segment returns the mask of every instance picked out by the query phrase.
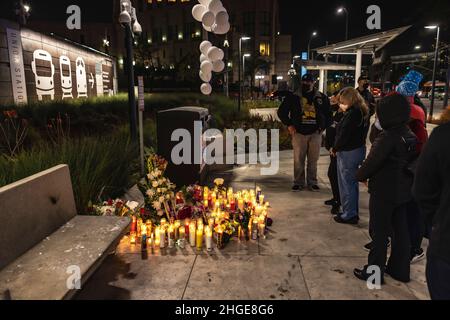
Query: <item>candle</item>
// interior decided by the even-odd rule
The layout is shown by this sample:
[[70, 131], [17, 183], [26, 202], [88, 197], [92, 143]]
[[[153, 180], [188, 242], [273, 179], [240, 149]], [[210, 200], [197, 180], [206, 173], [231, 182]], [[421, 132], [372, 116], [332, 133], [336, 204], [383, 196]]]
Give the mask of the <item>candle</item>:
[[206, 201], [205, 199], [203, 204], [204, 206], [206, 210], [209, 206], [209, 205], [207, 198]]
[[147, 229], [145, 224], [142, 224], [142, 228], [141, 233], [142, 231], [141, 248], [142, 250], [146, 250], [147, 248]]
[[189, 229], [190, 223], [190, 219], [186, 218], [185, 221], [185, 237], [188, 237], [190, 231]]
[[160, 231], [160, 227], [156, 227], [155, 230], [155, 234], [154, 243], [155, 247], [159, 247], [161, 242]]
[[179, 231], [181, 224], [182, 223], [178, 220], [176, 220], [174, 226], [174, 234], [175, 238], [173, 239], [178, 240], [180, 238], [180, 234]]
[[134, 216], [132, 216], [132, 220], [130, 232], [133, 233], [131, 232], [136, 232], [137, 228], [137, 218]]
[[203, 240], [203, 228], [197, 230], [196, 245], [198, 251], [202, 250]]
[[266, 225], [264, 223], [260, 223], [259, 226], [259, 237], [261, 238], [265, 238], [265, 229]]
[[262, 193], [259, 198], [259, 202], [262, 206], [264, 203], [264, 199], [265, 197]]
[[179, 238], [178, 243], [180, 248], [183, 249], [185, 248], [185, 229], [183, 226], [179, 228]]
[[191, 247], [195, 247], [196, 243], [196, 228], [195, 223], [193, 220], [190, 224], [189, 229], [189, 240]]
[[252, 227], [251, 236], [252, 240], [257, 240], [258, 238], [258, 220], [255, 218], [253, 218], [252, 221]]
[[205, 228], [206, 244], [207, 251], [212, 251], [212, 229], [208, 226]]
[[152, 232], [152, 224], [150, 220], [147, 220], [146, 225], [146, 232], [147, 238], [148, 240], [151, 236]]
[[141, 232], [143, 221], [140, 217], [137, 222], [137, 236], [138, 238], [141, 237]]
[[240, 198], [238, 200], [238, 209], [243, 212], [244, 210], [244, 199]]
[[223, 247], [223, 231], [221, 226], [220, 225], [217, 231], [217, 247], [218, 249], [222, 249]]
[[213, 229], [215, 221], [214, 218], [213, 219], [212, 217], [208, 219], [208, 225], [210, 229]]
[[136, 243], [136, 236], [134, 232], [130, 234], [130, 244], [133, 245]]
[[163, 229], [167, 223], [167, 219], [166, 218], [162, 218], [160, 221], [160, 225]]
[[163, 228], [161, 228], [160, 231], [160, 249], [165, 248], [166, 242], [165, 244], [166, 240], [166, 230]]
[[169, 248], [173, 248], [175, 244], [175, 239], [174, 226], [172, 225], [170, 225], [168, 231], [168, 246]]

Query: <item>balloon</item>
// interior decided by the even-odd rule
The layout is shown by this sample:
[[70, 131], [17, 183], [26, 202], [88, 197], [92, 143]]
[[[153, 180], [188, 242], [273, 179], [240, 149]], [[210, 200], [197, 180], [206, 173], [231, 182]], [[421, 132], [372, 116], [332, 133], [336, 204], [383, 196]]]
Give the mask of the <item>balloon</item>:
[[202, 19], [203, 26], [210, 27], [214, 24], [215, 20], [215, 15], [211, 11], [207, 11], [203, 14]]
[[225, 11], [221, 11], [216, 14], [216, 24], [219, 25], [224, 25], [229, 22], [229, 16], [227, 12]]
[[[208, 59], [213, 62], [221, 59], [220, 56], [221, 56], [220, 49], [214, 46], [208, 50], [207, 55]], [[223, 57], [222, 58], [223, 60]]]
[[200, 70], [205, 74], [211, 73], [212, 71], [213, 66], [211, 62], [209, 61], [206, 61], [202, 62], [200, 66]]
[[209, 3], [208, 7], [208, 11], [212, 12], [215, 15], [221, 11], [223, 11], [225, 10], [221, 1], [219, 0], [213, 0]]
[[202, 53], [200, 56], [200, 63], [201, 63], [208, 60], [208, 57], [204, 54]]
[[205, 82], [210, 82], [212, 78], [212, 74], [211, 72], [209, 73], [205, 73], [201, 71], [199, 71], [199, 75], [201, 80]]
[[195, 20], [202, 22], [202, 18], [204, 14], [207, 10], [207, 9], [204, 5], [198, 4], [194, 6], [192, 10], [192, 14]]
[[225, 67], [225, 64], [222, 60], [218, 60], [213, 63], [213, 71], [217, 73], [223, 71]]
[[218, 25], [214, 26], [213, 31], [215, 34], [222, 35], [228, 33], [231, 27], [229, 22], [225, 23], [227, 24], [222, 25]]
[[224, 58], [224, 51], [222, 49], [218, 48], [218, 59], [216, 60], [223, 60]]
[[206, 40], [207, 41], [203, 41], [200, 45], [200, 51], [205, 55], [207, 55], [208, 50], [212, 47], [212, 43]]
[[203, 23], [203, 27], [206, 31], [211, 32], [212, 32], [212, 27], [209, 27], [204, 24]]
[[203, 83], [200, 88], [202, 93], [202, 94], [206, 95], [210, 95], [212, 91], [212, 88], [210, 84], [208, 83]]

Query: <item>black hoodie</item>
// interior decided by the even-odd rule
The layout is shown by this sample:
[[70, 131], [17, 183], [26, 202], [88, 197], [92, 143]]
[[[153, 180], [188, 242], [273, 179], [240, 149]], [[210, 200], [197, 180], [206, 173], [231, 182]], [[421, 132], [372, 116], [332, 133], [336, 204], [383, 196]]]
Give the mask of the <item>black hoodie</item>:
[[357, 173], [357, 177], [358, 181], [364, 181], [369, 180], [369, 192], [373, 195], [385, 202], [395, 206], [403, 204], [408, 202], [412, 199], [411, 190], [413, 182], [413, 175], [408, 171], [408, 166], [415, 157], [415, 147], [417, 143], [417, 139], [407, 125], [410, 114], [410, 106], [407, 100], [400, 95], [397, 94], [387, 97], [380, 101], [377, 107], [377, 115], [384, 130], [376, 139], [373, 144], [370, 153]]
[[432, 227], [428, 254], [439, 257], [450, 264], [450, 147], [450, 123], [436, 128], [433, 132], [420, 157], [416, 172], [416, 176], [413, 190], [415, 198], [418, 203], [422, 213]]

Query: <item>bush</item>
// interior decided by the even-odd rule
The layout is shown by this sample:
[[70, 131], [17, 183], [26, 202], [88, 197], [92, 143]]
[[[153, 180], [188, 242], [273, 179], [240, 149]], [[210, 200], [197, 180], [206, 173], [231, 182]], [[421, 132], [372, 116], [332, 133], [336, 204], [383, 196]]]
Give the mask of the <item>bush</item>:
[[89, 201], [97, 201], [101, 198], [104, 199], [113, 198], [123, 195], [127, 188], [132, 186], [137, 180], [136, 172], [138, 171], [137, 162], [138, 157], [136, 148], [131, 144], [128, 136], [123, 130], [119, 130], [116, 134], [97, 138], [92, 137], [77, 139], [68, 139], [59, 145], [41, 144], [20, 153], [16, 158], [9, 158], [5, 156], [0, 156], [0, 187], [60, 164], [69, 164], [77, 209], [80, 214], [86, 214]]

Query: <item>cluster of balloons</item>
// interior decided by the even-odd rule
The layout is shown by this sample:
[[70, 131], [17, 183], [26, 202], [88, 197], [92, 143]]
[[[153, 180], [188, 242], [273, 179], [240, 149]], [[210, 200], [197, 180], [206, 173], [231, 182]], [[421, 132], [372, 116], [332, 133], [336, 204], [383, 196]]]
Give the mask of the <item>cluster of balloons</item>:
[[[203, 28], [208, 32], [212, 32], [219, 35], [226, 34], [230, 29], [229, 15], [220, 0], [198, 0], [199, 4], [195, 5], [192, 10], [192, 14], [195, 19], [203, 24]], [[212, 72], [220, 73], [225, 69], [224, 56], [223, 50], [212, 45], [212, 43], [208, 41], [203, 41], [200, 45], [201, 56], [200, 57], [200, 67], [199, 76], [204, 83], [201, 86], [201, 92], [205, 95], [210, 95], [212, 91], [212, 88], [210, 84], [212, 77]]]
[[201, 56], [200, 57], [200, 68], [199, 75], [202, 81], [204, 82], [201, 87], [201, 92], [206, 95], [210, 94], [212, 90], [211, 86], [209, 83], [212, 78], [212, 72], [221, 72], [225, 69], [224, 56], [224, 52], [223, 50], [212, 45], [212, 43], [208, 41], [203, 41], [200, 45]]
[[195, 5], [192, 10], [192, 14], [195, 19], [203, 24], [203, 28], [207, 31], [220, 35], [226, 34], [230, 29], [229, 15], [227, 11], [222, 4], [221, 0], [199, 0], [199, 4]]

